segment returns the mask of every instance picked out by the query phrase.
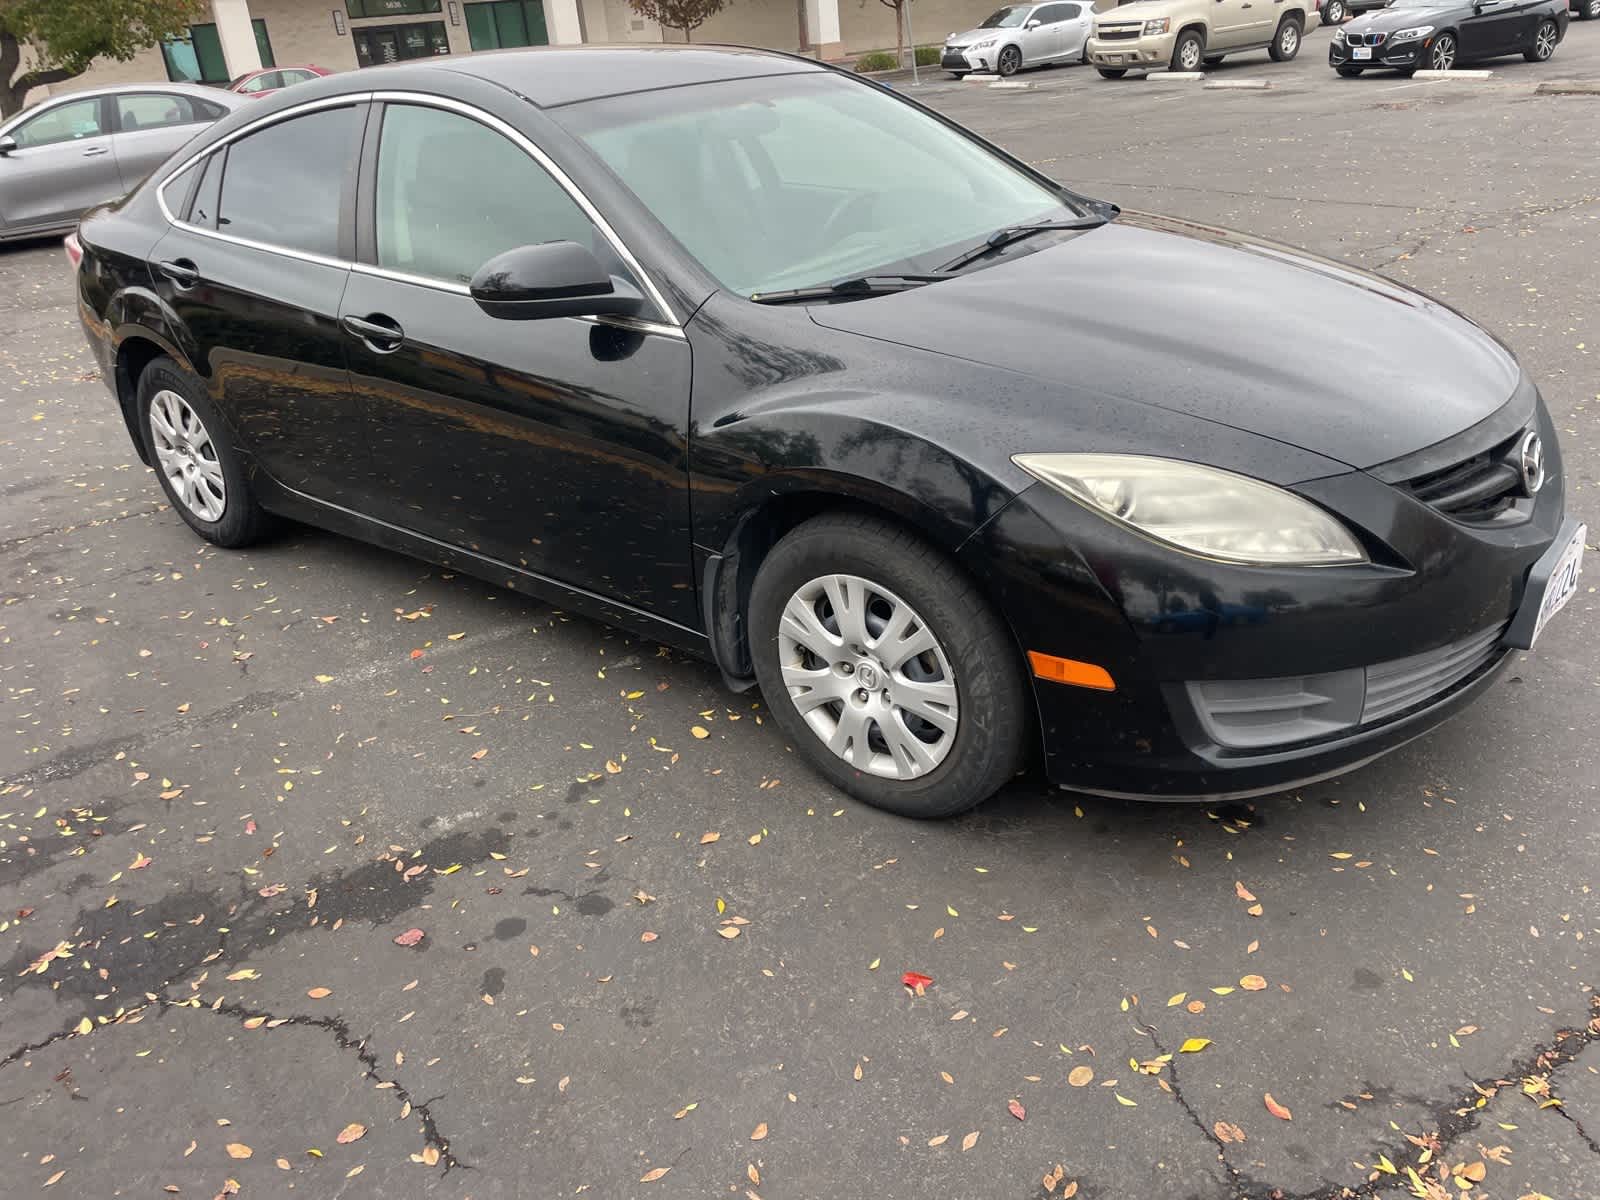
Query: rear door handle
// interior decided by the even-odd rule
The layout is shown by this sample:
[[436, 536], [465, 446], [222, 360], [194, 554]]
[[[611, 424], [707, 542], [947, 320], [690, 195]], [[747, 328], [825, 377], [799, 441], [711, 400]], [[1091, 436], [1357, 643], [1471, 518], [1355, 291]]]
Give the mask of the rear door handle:
[[174, 260], [157, 262], [157, 270], [181, 288], [188, 288], [199, 282], [200, 273], [195, 263], [187, 258], [181, 258]]
[[381, 314], [369, 314], [365, 319], [348, 315], [341, 317], [341, 326], [351, 335], [361, 340], [376, 353], [390, 353], [400, 348], [404, 340], [403, 329], [393, 319]]
[[110, 152], [109, 147], [99, 146], [101, 147], [92, 147], [83, 151], [83, 157], [92, 157], [104, 155]]

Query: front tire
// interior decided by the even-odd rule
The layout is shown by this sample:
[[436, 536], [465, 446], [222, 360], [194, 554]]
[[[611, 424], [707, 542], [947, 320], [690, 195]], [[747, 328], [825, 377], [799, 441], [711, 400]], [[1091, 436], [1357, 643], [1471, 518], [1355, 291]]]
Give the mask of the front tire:
[[1324, 25], [1336, 25], [1341, 23], [1348, 17], [1349, 12], [1344, 0], [1328, 0], [1321, 12], [1321, 20]]
[[949, 816], [983, 801], [1018, 771], [1028, 742], [1024, 685], [1019, 655], [1011, 636], [976, 589], [945, 556], [910, 533], [868, 515], [841, 514], [816, 517], [788, 533], [770, 552], [757, 575], [749, 601], [749, 625], [756, 676], [779, 727], [831, 783], [866, 803], [899, 815], [927, 819]]
[[232, 548], [245, 546], [258, 539], [267, 526], [267, 518], [249, 487], [240, 456], [232, 444], [227, 427], [207, 397], [203, 384], [167, 357], [154, 359], [140, 376], [136, 394], [136, 414], [147, 451], [163, 489], [177, 514], [201, 537], [217, 545]]
[[1008, 77], [1016, 73], [1022, 65], [1022, 56], [1020, 51], [1015, 45], [1008, 45], [1001, 50], [996, 62], [996, 73], [1003, 77]]
[[1579, 17], [1582, 20], [1600, 19], [1600, 0], [1585, 0], [1580, 6]]
[[1269, 50], [1269, 57], [1275, 62], [1286, 62], [1292, 60], [1297, 54], [1301, 44], [1302, 29], [1299, 20], [1292, 16], [1287, 16], [1281, 21]]
[[1536, 31], [1533, 43], [1524, 53], [1524, 58], [1530, 62], [1547, 62], [1552, 56], [1559, 38], [1559, 31], [1555, 21], [1547, 19], [1541, 23]]
[[1443, 33], [1435, 40], [1429, 52], [1427, 63], [1427, 69], [1437, 71], [1449, 71], [1454, 67], [1457, 56], [1457, 42], [1451, 33]]
[[1196, 30], [1189, 30], [1181, 33], [1175, 44], [1170, 62], [1169, 69], [1175, 72], [1194, 72], [1201, 68], [1203, 60], [1204, 39]]

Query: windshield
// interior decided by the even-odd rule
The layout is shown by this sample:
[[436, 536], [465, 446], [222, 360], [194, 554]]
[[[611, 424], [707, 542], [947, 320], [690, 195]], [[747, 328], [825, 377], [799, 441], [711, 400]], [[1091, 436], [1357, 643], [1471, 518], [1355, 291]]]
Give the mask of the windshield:
[[578, 136], [724, 288], [747, 296], [877, 273], [931, 270], [997, 229], [1020, 223], [1079, 215], [1064, 195], [1008, 164], [973, 140], [879, 88], [820, 71], [722, 82], [601, 99], [557, 110], [552, 114]]
[[1022, 25], [1032, 6], [1013, 6], [997, 10], [982, 22], [977, 28], [1014, 28]]

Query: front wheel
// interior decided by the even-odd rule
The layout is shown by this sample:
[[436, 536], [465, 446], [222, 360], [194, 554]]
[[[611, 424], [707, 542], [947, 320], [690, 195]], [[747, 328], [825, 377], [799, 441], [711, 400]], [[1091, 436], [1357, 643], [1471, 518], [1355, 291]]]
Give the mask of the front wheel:
[[1203, 40], [1200, 34], [1192, 29], [1181, 34], [1175, 43], [1170, 64], [1170, 70], [1181, 72], [1194, 72], [1201, 68], [1203, 57]]
[[1583, 0], [1579, 10], [1579, 17], [1583, 20], [1600, 19], [1600, 0]]
[[204, 385], [168, 358], [158, 358], [148, 365], [139, 379], [136, 396], [136, 411], [149, 458], [174, 509], [194, 531], [207, 540], [225, 547], [241, 547], [255, 541], [265, 529], [267, 518], [250, 489], [239, 454], [232, 445], [225, 425], [207, 397]]
[[1016, 73], [1022, 65], [1022, 56], [1020, 50], [1015, 46], [1008, 46], [1002, 49], [998, 57], [996, 67], [997, 73], [1004, 77], [1008, 77]]
[[1450, 71], [1455, 64], [1457, 56], [1457, 45], [1454, 36], [1449, 33], [1443, 33], [1435, 40], [1428, 54], [1427, 63], [1428, 69], [1436, 71]]
[[1098, 70], [1103, 77], [1109, 79], [1121, 79], [1127, 74], [1127, 70], [1123, 68], [1115, 68], [1099, 67]]
[[1533, 43], [1524, 53], [1525, 59], [1530, 62], [1544, 62], [1552, 57], [1559, 39], [1559, 32], [1555, 21], [1547, 19], [1541, 23], [1536, 31]]
[[1028, 741], [1024, 684], [1016, 644], [984, 599], [945, 556], [908, 532], [867, 515], [841, 514], [818, 517], [789, 532], [770, 552], [756, 576], [749, 603], [751, 645], [759, 684], [780, 728], [831, 783], [866, 803], [901, 815], [920, 818], [946, 817], [981, 802], [1017, 773]]
[[1349, 15], [1347, 7], [1343, 0], [1328, 0], [1321, 12], [1322, 23], [1326, 25], [1336, 25], [1342, 23]]
[[1281, 21], [1269, 50], [1269, 56], [1273, 61], [1284, 62], [1292, 60], [1298, 52], [1301, 42], [1301, 26], [1296, 18], [1289, 16]]

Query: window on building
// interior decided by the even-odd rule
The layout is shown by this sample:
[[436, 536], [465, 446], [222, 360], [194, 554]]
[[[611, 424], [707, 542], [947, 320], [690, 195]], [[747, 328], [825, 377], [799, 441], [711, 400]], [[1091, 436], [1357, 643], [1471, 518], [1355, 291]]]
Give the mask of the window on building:
[[436, 13], [441, 11], [441, 0], [345, 0], [347, 13], [352, 19], [372, 18], [401, 15]]
[[542, 0], [495, 0], [487, 3], [469, 3], [464, 6], [472, 51], [513, 47], [547, 45], [549, 41]]
[[[225, 85], [231, 81], [216, 24], [191, 25], [188, 38], [170, 39], [162, 43], [162, 51], [169, 80], [176, 82], [192, 82]], [[251, 20], [262, 67], [273, 67], [275, 63], [265, 21], [259, 18]]]
[[443, 21], [353, 29], [352, 34], [358, 66], [365, 67], [450, 53], [447, 30]]
[[466, 283], [489, 258], [522, 245], [568, 239], [595, 250], [595, 229], [576, 202], [542, 167], [502, 135], [465, 116], [419, 105], [391, 105], [385, 111], [380, 140], [376, 185], [375, 226], [379, 266], [408, 274]]
[[58, 105], [16, 127], [11, 133], [19, 148], [32, 148], [97, 136], [103, 132], [101, 121], [101, 107], [98, 97]]
[[346, 171], [356, 155], [360, 123], [356, 106], [319, 111], [276, 123], [229, 145], [220, 196], [218, 227], [221, 232], [251, 240], [332, 257], [337, 254], [341, 194]]

